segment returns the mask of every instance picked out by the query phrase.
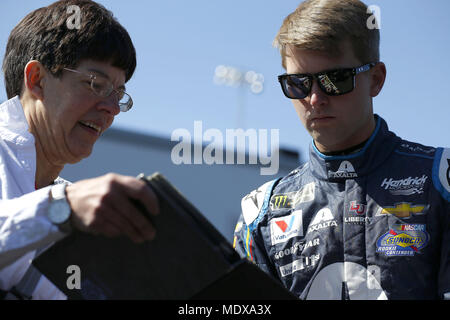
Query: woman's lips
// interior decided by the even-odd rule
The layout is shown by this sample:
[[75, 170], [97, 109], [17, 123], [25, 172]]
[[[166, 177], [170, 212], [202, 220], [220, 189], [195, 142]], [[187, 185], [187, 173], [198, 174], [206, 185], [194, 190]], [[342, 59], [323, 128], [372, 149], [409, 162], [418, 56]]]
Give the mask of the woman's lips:
[[98, 137], [99, 135], [100, 137], [101, 130], [98, 129], [98, 127], [95, 127], [95, 128], [84, 123], [80, 121], [79, 123], [80, 127], [81, 127], [91, 134]]

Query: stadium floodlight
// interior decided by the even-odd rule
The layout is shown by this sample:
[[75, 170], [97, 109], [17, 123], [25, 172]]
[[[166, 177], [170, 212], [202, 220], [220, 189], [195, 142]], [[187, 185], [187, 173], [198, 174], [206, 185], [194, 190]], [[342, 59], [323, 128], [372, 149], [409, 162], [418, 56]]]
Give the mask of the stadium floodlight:
[[242, 87], [240, 86], [248, 87], [253, 94], [259, 94], [263, 92], [264, 86], [264, 76], [260, 73], [258, 73], [252, 70], [243, 71], [235, 67], [222, 65], [218, 65], [215, 70], [214, 75], [214, 83], [218, 85], [224, 85], [234, 87]]
[[235, 67], [222, 65], [218, 65], [215, 69], [213, 81], [217, 85], [222, 85], [239, 88], [238, 103], [238, 113], [236, 127], [245, 128], [244, 122], [245, 114], [244, 110], [245, 104], [245, 93], [247, 88], [252, 93], [256, 95], [262, 93], [264, 89], [264, 77], [262, 74], [252, 70], [247, 70], [243, 71]]

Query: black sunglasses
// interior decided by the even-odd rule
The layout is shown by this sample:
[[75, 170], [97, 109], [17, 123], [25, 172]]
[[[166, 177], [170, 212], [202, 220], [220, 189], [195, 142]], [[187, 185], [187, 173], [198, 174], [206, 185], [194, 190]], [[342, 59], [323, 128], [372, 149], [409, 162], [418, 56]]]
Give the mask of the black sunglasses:
[[331, 96], [336, 96], [345, 94], [351, 92], [355, 86], [355, 75], [369, 70], [377, 64], [375, 63], [369, 63], [359, 67], [353, 68], [336, 69], [328, 71], [324, 71], [314, 74], [285, 74], [278, 76], [278, 78], [285, 96], [291, 99], [303, 99], [309, 95], [312, 87], [313, 80], [317, 78], [319, 86], [324, 93]]

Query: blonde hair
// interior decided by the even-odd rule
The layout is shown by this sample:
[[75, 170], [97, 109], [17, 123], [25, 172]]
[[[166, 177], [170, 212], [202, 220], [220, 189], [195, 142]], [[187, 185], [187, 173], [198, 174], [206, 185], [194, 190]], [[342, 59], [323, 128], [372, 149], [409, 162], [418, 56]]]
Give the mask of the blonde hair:
[[273, 45], [279, 49], [282, 59], [282, 66], [286, 68], [285, 62], [287, 46], [291, 45], [301, 49], [318, 51], [329, 55], [335, 57], [340, 55], [343, 43], [348, 39], [356, 57], [362, 63], [379, 62], [379, 41], [380, 37], [378, 28], [369, 28], [366, 23], [372, 13], [367, 13], [367, 6], [359, 0], [308, 0], [301, 3], [296, 10], [286, 17], [273, 43]]

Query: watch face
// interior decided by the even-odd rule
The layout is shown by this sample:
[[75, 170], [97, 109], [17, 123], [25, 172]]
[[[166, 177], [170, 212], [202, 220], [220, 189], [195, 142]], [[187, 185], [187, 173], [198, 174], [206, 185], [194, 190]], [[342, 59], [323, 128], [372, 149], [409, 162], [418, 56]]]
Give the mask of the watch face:
[[55, 224], [61, 224], [67, 221], [70, 216], [71, 211], [69, 206], [65, 199], [60, 199], [62, 200], [57, 200], [52, 202], [49, 209], [48, 216], [52, 223]]

